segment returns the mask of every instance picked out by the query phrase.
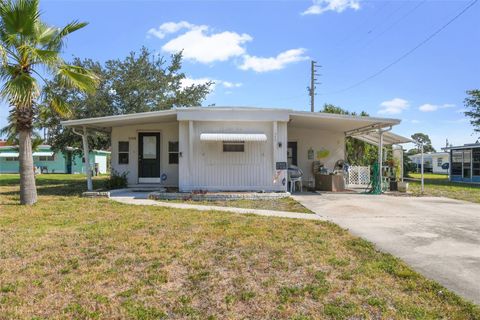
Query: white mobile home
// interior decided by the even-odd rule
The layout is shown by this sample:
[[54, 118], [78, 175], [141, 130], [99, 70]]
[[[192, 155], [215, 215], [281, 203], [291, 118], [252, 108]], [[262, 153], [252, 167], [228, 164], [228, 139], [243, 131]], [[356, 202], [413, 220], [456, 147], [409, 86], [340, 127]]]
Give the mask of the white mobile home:
[[62, 124], [86, 132], [93, 130], [105, 131], [111, 133], [112, 149], [112, 169], [118, 172], [128, 172], [128, 184], [133, 185], [146, 183], [174, 187], [178, 187], [180, 191], [204, 190], [215, 191], [285, 191], [287, 187], [287, 164], [297, 165], [304, 173], [303, 181], [310, 184], [313, 180], [312, 165], [315, 160], [320, 160], [326, 171], [333, 172], [336, 161], [345, 159], [345, 136], [352, 136], [371, 143], [379, 143], [382, 139], [384, 144], [401, 143], [406, 139], [386, 131], [379, 139], [378, 130], [391, 127], [401, 122], [396, 119], [350, 116], [296, 111], [284, 109], [214, 107], [195, 107], [124, 115], [66, 121]]
[[[424, 161], [424, 168], [425, 172], [431, 172], [437, 174], [448, 174], [449, 172], [448, 165], [445, 169], [445, 164], [449, 163], [449, 152], [430, 152], [423, 155]], [[421, 164], [421, 154], [416, 154], [408, 157], [412, 160], [411, 161], [416, 164], [417, 172], [420, 172]]]

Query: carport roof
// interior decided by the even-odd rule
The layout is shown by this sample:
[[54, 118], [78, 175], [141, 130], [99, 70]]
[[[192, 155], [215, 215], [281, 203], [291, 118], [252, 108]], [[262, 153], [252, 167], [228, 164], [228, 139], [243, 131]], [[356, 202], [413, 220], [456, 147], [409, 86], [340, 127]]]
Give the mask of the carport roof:
[[[401, 136], [391, 132], [383, 132], [383, 145], [388, 145], [408, 143], [413, 142], [413, 140], [409, 138]], [[380, 144], [380, 135], [378, 131], [372, 131], [352, 135], [350, 136], [354, 138], [377, 146]]]

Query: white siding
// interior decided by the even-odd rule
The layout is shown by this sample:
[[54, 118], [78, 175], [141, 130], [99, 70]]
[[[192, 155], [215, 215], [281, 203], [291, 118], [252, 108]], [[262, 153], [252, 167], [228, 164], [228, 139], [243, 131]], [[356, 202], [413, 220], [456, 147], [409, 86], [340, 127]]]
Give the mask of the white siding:
[[[278, 172], [279, 176], [275, 180], [277, 173], [275, 166], [275, 161], [286, 161], [286, 124], [273, 122], [252, 122], [236, 121], [232, 122], [204, 121], [180, 121], [180, 151], [182, 155], [180, 159], [180, 187], [181, 191], [202, 190], [221, 190], [228, 191], [251, 190], [282, 191], [286, 189], [281, 180], [285, 177], [285, 172]], [[264, 133], [267, 137], [267, 142], [245, 142], [245, 152], [223, 152], [223, 142], [200, 141], [200, 134], [205, 132], [212, 133]], [[276, 125], [277, 135], [274, 137], [274, 129]], [[282, 142], [282, 146], [278, 147], [278, 142]]]
[[[112, 142], [112, 169], [121, 173], [128, 172], [128, 182], [130, 185], [138, 183], [138, 132], [160, 132], [160, 174], [166, 173], [167, 179], [163, 184], [167, 186], [178, 186], [178, 164], [168, 164], [168, 141], [179, 141], [179, 135], [178, 122], [174, 122], [168, 122], [144, 125], [138, 125], [118, 127], [114, 127], [111, 134]], [[124, 165], [118, 164], [118, 141], [129, 141], [129, 165]]]
[[311, 147], [314, 151], [314, 158], [317, 151], [324, 149], [328, 150], [330, 154], [327, 158], [320, 160], [329, 171], [334, 169], [335, 162], [340, 159], [345, 159], [344, 149], [345, 143], [344, 133], [305, 128], [292, 127], [288, 126], [288, 141], [297, 142], [297, 154], [298, 166], [304, 173], [303, 180], [305, 186], [311, 178], [313, 182], [312, 164], [314, 160], [308, 160], [308, 151]]

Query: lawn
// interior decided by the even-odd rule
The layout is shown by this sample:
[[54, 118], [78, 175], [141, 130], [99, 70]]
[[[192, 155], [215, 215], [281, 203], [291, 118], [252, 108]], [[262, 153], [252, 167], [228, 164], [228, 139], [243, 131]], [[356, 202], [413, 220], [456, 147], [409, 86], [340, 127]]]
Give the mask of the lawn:
[[179, 200], [160, 200], [163, 201], [169, 201], [173, 202], [190, 204], [199, 205], [222, 206], [227, 207], [236, 207], [250, 209], [260, 209], [267, 210], [284, 211], [306, 213], [314, 213], [306, 208], [294, 199], [289, 197], [279, 199], [271, 200], [249, 200], [241, 199], [243, 200], [209, 201]]
[[[223, 213], [124, 205], [104, 199], [83, 199], [78, 196], [85, 186], [80, 176], [44, 175], [38, 177], [39, 203], [31, 208], [17, 205], [17, 176], [0, 176], [0, 319], [167, 319], [346, 319], [386, 319], [480, 319], [480, 310], [434, 282], [426, 279], [392, 256], [378, 251], [369, 243], [330, 223]], [[94, 181], [101, 186], [103, 177]]]
[[[450, 182], [447, 175], [431, 174], [424, 174], [424, 184], [425, 195], [446, 197], [461, 200], [480, 203], [480, 184], [471, 184]], [[410, 181], [410, 191], [419, 196], [421, 192], [421, 185], [419, 181]], [[421, 179], [421, 174], [409, 174], [413, 179]]]

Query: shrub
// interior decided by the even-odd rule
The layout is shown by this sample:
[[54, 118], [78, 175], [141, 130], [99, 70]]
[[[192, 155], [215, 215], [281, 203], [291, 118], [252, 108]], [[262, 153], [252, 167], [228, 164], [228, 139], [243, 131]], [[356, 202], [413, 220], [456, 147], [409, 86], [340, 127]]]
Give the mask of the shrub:
[[127, 187], [128, 183], [127, 177], [128, 173], [129, 172], [120, 173], [112, 169], [111, 174], [109, 180], [106, 181], [106, 188], [109, 189], [119, 189]]

